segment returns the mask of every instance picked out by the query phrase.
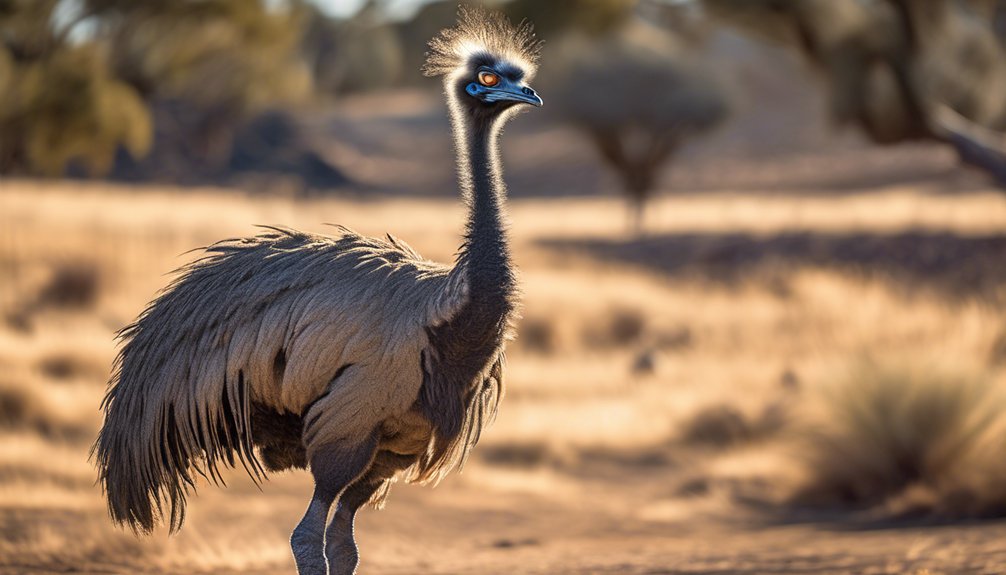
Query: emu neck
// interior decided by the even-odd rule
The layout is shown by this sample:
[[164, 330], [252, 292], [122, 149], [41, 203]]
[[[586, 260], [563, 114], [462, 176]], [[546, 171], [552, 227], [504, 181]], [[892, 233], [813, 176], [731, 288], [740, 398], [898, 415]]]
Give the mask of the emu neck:
[[[493, 306], [506, 303], [498, 300], [507, 300], [514, 289], [515, 283], [502, 209], [506, 191], [502, 176], [497, 144], [500, 123], [498, 119], [470, 119], [466, 122], [455, 121], [455, 130], [461, 130], [458, 134], [462, 191], [467, 201], [469, 210], [464, 243], [460, 260], [467, 274], [473, 304]], [[508, 309], [499, 312], [505, 314]]]

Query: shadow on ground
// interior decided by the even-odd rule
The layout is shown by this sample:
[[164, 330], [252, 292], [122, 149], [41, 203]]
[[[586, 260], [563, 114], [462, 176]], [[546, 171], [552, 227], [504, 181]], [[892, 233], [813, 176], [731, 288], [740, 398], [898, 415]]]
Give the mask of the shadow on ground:
[[675, 278], [699, 280], [732, 287], [748, 281], [767, 282], [783, 296], [787, 293], [784, 271], [805, 266], [841, 270], [869, 277], [890, 280], [909, 291], [932, 290], [951, 298], [977, 297], [994, 301], [1002, 301], [1006, 274], [1006, 234], [970, 235], [919, 230], [911, 230], [892, 234], [791, 232], [772, 235], [704, 233], [662, 234], [624, 240], [600, 239], [545, 239], [540, 242], [544, 247], [566, 253], [581, 253], [606, 261], [639, 265]]

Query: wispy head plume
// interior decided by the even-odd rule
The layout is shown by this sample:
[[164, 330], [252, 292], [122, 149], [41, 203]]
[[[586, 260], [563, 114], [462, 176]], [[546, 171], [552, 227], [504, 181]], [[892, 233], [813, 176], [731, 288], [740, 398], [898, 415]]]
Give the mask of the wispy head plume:
[[526, 20], [516, 27], [501, 13], [480, 8], [461, 5], [458, 12], [458, 21], [455, 27], [444, 29], [430, 41], [426, 61], [422, 68], [424, 75], [433, 77], [448, 74], [465, 65], [472, 53], [485, 52], [520, 65], [528, 76], [532, 75], [539, 57], [542, 43], [536, 37], [532, 25]]

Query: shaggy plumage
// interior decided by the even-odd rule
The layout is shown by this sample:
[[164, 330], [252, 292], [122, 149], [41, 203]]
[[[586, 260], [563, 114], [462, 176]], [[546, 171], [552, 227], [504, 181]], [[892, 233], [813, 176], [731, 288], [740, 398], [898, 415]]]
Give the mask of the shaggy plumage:
[[[342, 227], [332, 237], [273, 227], [253, 238], [229, 240], [208, 247], [204, 257], [179, 271], [180, 275], [120, 336], [123, 342], [104, 403], [105, 422], [92, 451], [113, 520], [149, 533], [161, 518], [175, 531], [184, 521], [186, 494], [200, 476], [220, 484], [219, 465], [242, 465], [256, 481], [268, 471], [309, 466], [315, 481], [314, 496], [291, 541], [300, 574], [353, 573], [359, 559], [352, 532], [355, 513], [364, 502], [382, 503], [393, 480], [435, 482], [462, 463], [496, 411], [503, 392], [504, 345], [512, 334], [518, 301], [517, 275], [511, 261], [502, 209], [505, 193], [495, 136], [519, 103], [542, 103], [523, 81], [531, 76], [536, 44], [528, 26], [513, 27], [498, 15], [468, 8], [461, 11], [458, 28], [442, 33], [432, 44], [427, 73], [444, 73], [457, 145], [460, 187], [469, 211], [462, 248], [453, 267], [427, 261], [397, 238], [369, 239]], [[501, 90], [488, 98], [474, 85], [489, 66], [501, 77]]]
[[[426, 331], [453, 316], [468, 298], [463, 268], [452, 268], [425, 260], [404, 243], [389, 236], [386, 241], [364, 237], [342, 228], [336, 238], [276, 228], [254, 238], [224, 241], [207, 249], [206, 256], [180, 271], [181, 275], [135, 322], [119, 333], [124, 343], [116, 363], [113, 384], [105, 400], [106, 420], [97, 443], [97, 456], [112, 518], [149, 532], [165, 502], [172, 530], [179, 528], [184, 517], [185, 492], [199, 474], [219, 483], [218, 462], [243, 463], [253, 477], [261, 478], [263, 469], [253, 450], [252, 403], [284, 416], [303, 418], [305, 435], [314, 438], [326, 428], [360, 439], [372, 430], [372, 422], [355, 414], [380, 409], [402, 414], [414, 403], [424, 378], [418, 362], [429, 343]], [[461, 459], [470, 445], [443, 437], [410, 475], [424, 481], [442, 476]], [[395, 384], [374, 398], [369, 387], [375, 374]], [[463, 406], [456, 406], [445, 425], [467, 426]], [[495, 401], [474, 408], [473, 418], [495, 411]], [[337, 402], [338, 407], [321, 422], [324, 406]], [[341, 381], [339, 389], [327, 389], [333, 378]], [[272, 446], [265, 438], [260, 447]]]
[[426, 57], [422, 70], [426, 76], [441, 76], [463, 69], [472, 55], [477, 52], [484, 52], [519, 65], [527, 75], [533, 75], [540, 56], [542, 42], [537, 39], [532, 25], [524, 20], [516, 27], [502, 14], [462, 5], [459, 9], [457, 26], [443, 30], [429, 42]]

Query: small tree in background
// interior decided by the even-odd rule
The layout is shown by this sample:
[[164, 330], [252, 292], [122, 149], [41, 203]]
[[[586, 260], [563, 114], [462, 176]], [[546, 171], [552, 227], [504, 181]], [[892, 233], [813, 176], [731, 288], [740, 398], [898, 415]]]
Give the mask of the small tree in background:
[[887, 144], [926, 139], [950, 143], [964, 160], [989, 172], [1006, 187], [1006, 139], [1000, 133], [1006, 130], [1006, 35], [1006, 3], [998, 0], [746, 0], [702, 0], [713, 14], [746, 30], [799, 49], [823, 74], [828, 86], [833, 119], [839, 124], [858, 126], [874, 143]]
[[[58, 175], [74, 164], [93, 174], [105, 174], [112, 168], [118, 150], [125, 149], [136, 160], [146, 155], [154, 142], [152, 120], [156, 116], [158, 147], [167, 132], [192, 165], [220, 166], [227, 162], [235, 129], [257, 111], [305, 96], [311, 88], [310, 75], [299, 53], [303, 7], [297, 0], [282, 6], [254, 0], [202, 0], [198, 2], [111, 0], [0, 0], [0, 174], [20, 173]], [[157, 113], [165, 103], [172, 105], [175, 114]]]
[[59, 175], [73, 161], [95, 176], [106, 173], [111, 169], [116, 151], [121, 146], [134, 156], [142, 156], [150, 148], [152, 132], [150, 116], [140, 97], [134, 89], [109, 73], [105, 49], [98, 43], [73, 43], [69, 39], [70, 22], [61, 27], [54, 23], [57, 0], [10, 0], [0, 3], [0, 175], [19, 174]]
[[[324, 15], [315, 6], [304, 6], [308, 21], [302, 43], [302, 50], [310, 66], [317, 90], [321, 93], [331, 95], [382, 89], [396, 85], [402, 78], [404, 55], [401, 41], [395, 26], [389, 23], [382, 3], [377, 0], [368, 0], [358, 13], [348, 20], [334, 20]], [[416, 46], [425, 45], [421, 41]], [[416, 50], [421, 56], [423, 51]]]
[[689, 48], [666, 33], [631, 19], [598, 35], [573, 33], [563, 40], [552, 55], [554, 61], [549, 73], [556, 76], [552, 90], [560, 104], [556, 106], [570, 123], [589, 137], [603, 160], [618, 176], [632, 209], [633, 228], [638, 233], [642, 232], [645, 206], [657, 185], [663, 168], [690, 139], [715, 127], [727, 114], [726, 98], [717, 84], [693, 61]]
[[[299, 51], [302, 12], [298, 4], [283, 8], [270, 8], [267, 2], [248, 0], [203, 0], [196, 2], [105, 0], [86, 0], [87, 9], [104, 23], [110, 43], [114, 73], [136, 88], [152, 106], [168, 105], [175, 113], [157, 115], [162, 127], [174, 133], [173, 137], [192, 163], [211, 169], [223, 166], [229, 160], [234, 133], [243, 121], [262, 110], [279, 103], [295, 101], [307, 95], [311, 87], [310, 75]], [[177, 120], [175, 127], [162, 125], [172, 120]]]

